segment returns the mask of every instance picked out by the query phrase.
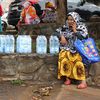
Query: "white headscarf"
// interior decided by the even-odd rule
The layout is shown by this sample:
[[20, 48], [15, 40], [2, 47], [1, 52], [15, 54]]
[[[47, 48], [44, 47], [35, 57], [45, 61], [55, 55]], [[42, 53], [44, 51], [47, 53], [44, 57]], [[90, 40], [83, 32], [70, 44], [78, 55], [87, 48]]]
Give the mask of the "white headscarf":
[[69, 15], [67, 16], [71, 16], [75, 21], [77, 26], [77, 30], [81, 30], [86, 34], [88, 34], [88, 32], [85, 24], [81, 22], [80, 23], [81, 18], [79, 14], [75, 12], [71, 12], [67, 14]]
[[23, 7], [26, 8], [31, 4], [30, 2], [26, 1], [23, 3]]

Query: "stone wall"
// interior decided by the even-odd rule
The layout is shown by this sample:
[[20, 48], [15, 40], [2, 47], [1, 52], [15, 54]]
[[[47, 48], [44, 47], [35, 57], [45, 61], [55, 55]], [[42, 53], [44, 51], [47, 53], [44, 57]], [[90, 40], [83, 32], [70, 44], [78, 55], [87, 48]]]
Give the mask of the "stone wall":
[[[100, 87], [100, 62], [91, 65], [90, 70], [89, 70], [89, 76], [88, 79], [87, 78], [88, 82], [90, 85], [93, 85], [94, 84], [95, 86], [99, 86]], [[89, 79], [89, 80], [88, 80]]]
[[89, 24], [88, 28], [89, 26], [88, 30], [89, 28], [89, 35], [95, 39], [98, 40], [96, 39], [100, 39], [100, 23], [92, 23], [90, 24]]
[[92, 17], [90, 20], [90, 22], [86, 22], [86, 24], [88, 27], [89, 35], [96, 39], [100, 39], [100, 33], [99, 35], [100, 31], [100, 17]]
[[[51, 54], [44, 55], [40, 55], [33, 53], [35, 54], [13, 54], [3, 55], [5, 54], [0, 55], [0, 81], [17, 80], [17, 79], [26, 80], [33, 80], [35, 83], [35, 81], [40, 82], [53, 82], [58, 81], [57, 76], [57, 71], [58, 55], [49, 55]], [[90, 68], [87, 79], [87, 83], [90, 85], [100, 86], [100, 62], [98, 63], [92, 64], [91, 67], [89, 65], [89, 70]]]
[[58, 57], [57, 56], [49, 55], [51, 54], [45, 55], [38, 55], [34, 53], [35, 54], [16, 54], [4, 55], [0, 55], [0, 79], [3, 80], [15, 80], [19, 79], [24, 80], [42, 81], [56, 81], [57, 79], [57, 61]]

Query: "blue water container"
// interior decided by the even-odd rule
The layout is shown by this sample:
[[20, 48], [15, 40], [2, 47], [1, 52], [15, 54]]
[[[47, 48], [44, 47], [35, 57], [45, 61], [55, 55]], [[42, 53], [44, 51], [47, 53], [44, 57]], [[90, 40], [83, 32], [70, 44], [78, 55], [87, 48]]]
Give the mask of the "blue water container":
[[50, 36], [49, 42], [49, 46], [50, 54], [55, 54], [59, 53], [59, 40], [57, 36], [52, 36], [54, 35]]
[[30, 36], [31, 35], [20, 35], [17, 37], [16, 44], [16, 52], [19, 53], [32, 53], [32, 40]]
[[0, 53], [4, 53], [5, 41], [5, 35], [0, 35]]
[[47, 52], [47, 38], [43, 35], [39, 35], [36, 40], [36, 53], [41, 54], [46, 54]]
[[5, 40], [4, 53], [14, 53], [15, 47], [15, 40], [13, 35], [5, 35]]

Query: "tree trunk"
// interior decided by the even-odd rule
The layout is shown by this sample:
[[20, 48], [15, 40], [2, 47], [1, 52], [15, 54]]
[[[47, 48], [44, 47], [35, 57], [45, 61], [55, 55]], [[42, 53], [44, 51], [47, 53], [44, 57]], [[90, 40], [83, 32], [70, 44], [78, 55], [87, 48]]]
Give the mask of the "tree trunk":
[[57, 8], [58, 15], [57, 24], [64, 25], [62, 24], [66, 24], [65, 23], [67, 12], [67, 0], [56, 0]]

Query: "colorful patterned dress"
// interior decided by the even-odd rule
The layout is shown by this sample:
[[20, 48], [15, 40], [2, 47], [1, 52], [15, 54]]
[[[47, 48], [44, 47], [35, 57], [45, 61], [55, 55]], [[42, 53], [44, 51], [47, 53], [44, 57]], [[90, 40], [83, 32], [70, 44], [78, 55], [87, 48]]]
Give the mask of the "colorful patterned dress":
[[86, 38], [88, 34], [87, 29], [84, 24], [79, 22], [79, 15], [77, 13], [73, 12], [69, 13], [68, 15], [72, 16], [75, 21], [76, 21], [77, 25], [77, 31], [75, 34], [72, 30], [71, 31], [68, 27], [66, 23], [66, 31], [64, 32], [60, 32], [60, 35], [62, 35], [67, 39], [68, 43], [68, 44], [64, 46], [62, 45], [60, 45], [60, 48], [61, 50], [59, 54], [58, 69], [58, 79], [62, 78], [60, 77], [62, 76], [66, 76], [68, 78], [79, 80], [85, 80], [85, 69], [84, 65], [82, 61], [82, 58], [76, 50], [74, 45], [75, 39], [76, 41], [79, 37], [79, 39]]
[[29, 8], [24, 8], [21, 13], [21, 19], [23, 19], [26, 25], [27, 24], [37, 24], [41, 21], [40, 20], [36, 13], [36, 9], [32, 6], [27, 7]]

